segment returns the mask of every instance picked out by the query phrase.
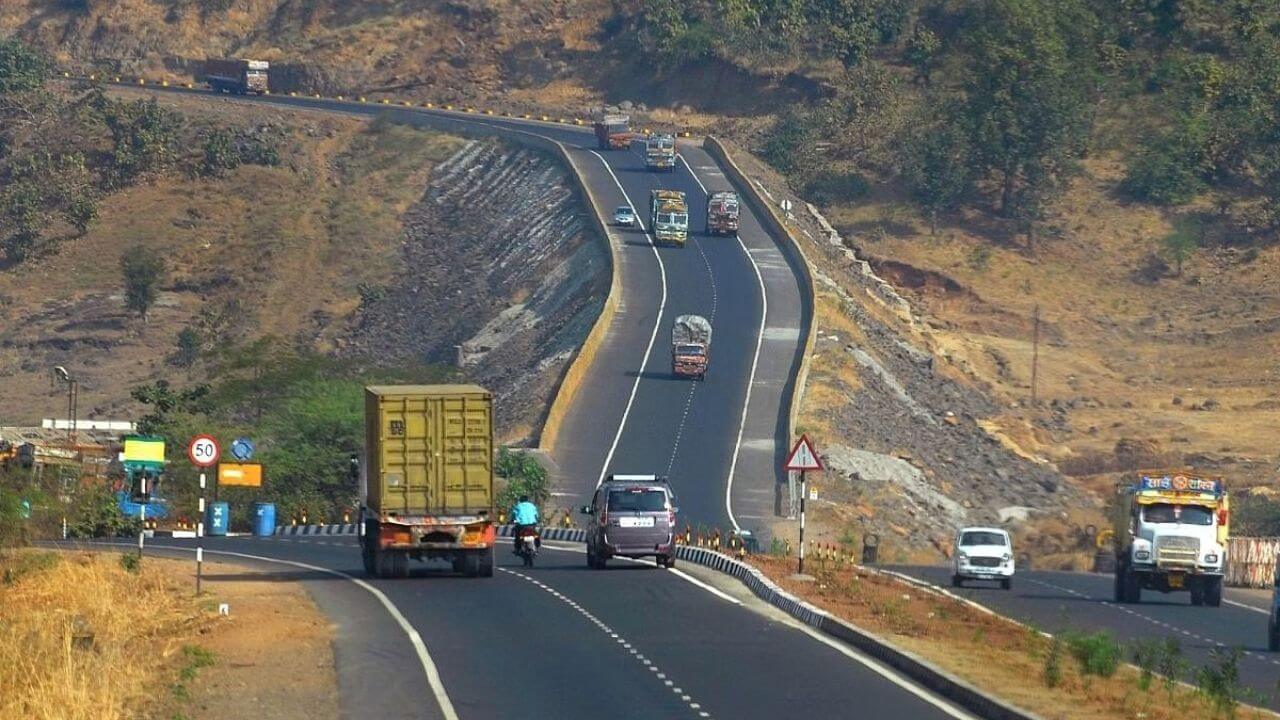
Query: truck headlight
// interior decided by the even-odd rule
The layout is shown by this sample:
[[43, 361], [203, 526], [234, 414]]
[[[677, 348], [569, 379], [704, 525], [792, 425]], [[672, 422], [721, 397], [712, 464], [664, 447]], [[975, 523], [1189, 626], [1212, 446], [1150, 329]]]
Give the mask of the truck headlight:
[[1149, 560], [1151, 556], [1150, 552], [1146, 550], [1138, 550], [1134, 553], [1135, 559], [1140, 560]]
[[967, 554], [962, 552], [958, 554], [958, 559], [961, 564], [968, 564], [968, 558]]
[[1206, 564], [1217, 564], [1219, 559], [1219, 555], [1211, 553], [1204, 556], [1204, 560]]

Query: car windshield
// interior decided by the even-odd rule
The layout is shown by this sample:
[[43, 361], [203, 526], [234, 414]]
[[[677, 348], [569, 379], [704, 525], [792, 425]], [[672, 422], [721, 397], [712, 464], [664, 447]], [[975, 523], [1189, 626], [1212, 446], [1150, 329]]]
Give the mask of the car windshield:
[[616, 214], [621, 216], [622, 215], [631, 215], [632, 213], [631, 208], [623, 206], [625, 207], [620, 207], [616, 210]]
[[657, 512], [666, 510], [666, 493], [661, 490], [638, 489], [618, 490], [610, 491], [608, 501], [608, 510], [612, 512], [620, 511], [625, 512]]
[[1208, 526], [1213, 525], [1213, 513], [1209, 508], [1193, 505], [1179, 505], [1164, 503], [1158, 503], [1146, 507], [1143, 512], [1143, 520], [1148, 523], [1163, 524], [1167, 523], [1171, 524], [1178, 523], [1191, 525]]
[[960, 544], [962, 547], [967, 546], [977, 546], [986, 545], [1007, 546], [1007, 541], [1004, 535], [1000, 533], [987, 531], [970, 531], [962, 534]]

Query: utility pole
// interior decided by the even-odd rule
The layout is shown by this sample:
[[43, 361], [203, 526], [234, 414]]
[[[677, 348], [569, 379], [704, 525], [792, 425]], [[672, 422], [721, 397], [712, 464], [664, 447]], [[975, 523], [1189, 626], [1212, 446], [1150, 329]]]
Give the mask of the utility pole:
[[1040, 309], [1038, 303], [1034, 306], [1033, 317], [1033, 353], [1031, 373], [1031, 403], [1034, 408], [1038, 403], [1038, 364], [1040, 333]]

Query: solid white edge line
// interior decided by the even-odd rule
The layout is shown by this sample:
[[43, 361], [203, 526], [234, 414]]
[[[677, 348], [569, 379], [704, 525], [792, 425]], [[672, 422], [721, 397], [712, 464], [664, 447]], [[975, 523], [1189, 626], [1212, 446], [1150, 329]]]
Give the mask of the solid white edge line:
[[[314, 572], [318, 572], [348, 580], [371, 594], [381, 603], [408, 638], [418, 657], [430, 687], [445, 720], [458, 720], [458, 716], [447, 693], [435, 664], [420, 635], [386, 595], [365, 581], [343, 572], [300, 562], [229, 551], [207, 550], [208, 553], [292, 566]], [[133, 544], [115, 543], [91, 543], [88, 547], [103, 546], [133, 548]], [[153, 549], [175, 550], [181, 552], [192, 551], [192, 548], [160, 545]]]
[[977, 716], [968, 713], [906, 678], [896, 671], [826, 635], [788, 616], [788, 623], [820, 642], [864, 666], [913, 695], [937, 708], [951, 717], [963, 720], [978, 720]]
[[[725, 508], [735, 532], [740, 532], [741, 528], [732, 509], [732, 489], [750, 405], [751, 396], [757, 370], [764, 332], [766, 328], [768, 307], [767, 294], [759, 266], [738, 233], [735, 238], [754, 270], [760, 290], [761, 304], [761, 316], [755, 351], [745, 395], [739, 429], [726, 482], [725, 497]], [[694, 170], [681, 155], [680, 160], [703, 191], [704, 195], [709, 194]]]
[[[625, 429], [630, 410], [631, 410], [647, 365], [661, 325], [667, 299], [667, 281], [664, 264], [651, 235], [640, 218], [633, 201], [604, 157], [594, 150], [587, 150], [600, 161], [629, 205], [636, 214], [638, 225], [644, 233], [659, 267], [661, 283], [661, 299], [652, 333], [623, 413], [616, 433], [602, 466], [596, 487], [601, 485]], [[614, 272], [620, 272], [620, 268], [614, 268]]]
[[1268, 611], [1258, 607], [1225, 598], [1223, 598], [1222, 603], [1245, 609], [1269, 616], [1270, 614]]

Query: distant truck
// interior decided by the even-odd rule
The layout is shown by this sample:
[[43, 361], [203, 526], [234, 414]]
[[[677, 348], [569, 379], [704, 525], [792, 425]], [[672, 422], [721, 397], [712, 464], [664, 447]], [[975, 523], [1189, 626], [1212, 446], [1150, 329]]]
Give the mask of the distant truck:
[[1143, 589], [1163, 592], [1190, 591], [1192, 605], [1220, 606], [1229, 531], [1228, 496], [1221, 479], [1208, 477], [1189, 471], [1139, 471], [1136, 484], [1119, 486], [1112, 511], [1114, 548], [1116, 557], [1114, 600], [1123, 603], [1139, 603]]
[[265, 61], [245, 59], [211, 59], [204, 61], [203, 72], [205, 81], [214, 92], [227, 92], [235, 94], [266, 94], [269, 90], [269, 63]]
[[410, 559], [450, 559], [455, 571], [471, 576], [492, 577], [496, 534], [493, 503], [494, 450], [492, 397], [489, 391], [475, 385], [428, 385], [424, 386], [372, 386], [365, 389], [365, 459], [361, 469], [360, 541], [364, 570], [373, 577], [407, 577]]
[[712, 192], [708, 197], [706, 212], [706, 223], [707, 233], [711, 235], [735, 235], [739, 228], [739, 216], [740, 212], [739, 199], [736, 192], [728, 191]]
[[656, 134], [650, 136], [646, 141], [646, 168], [651, 171], [663, 171], [674, 172], [676, 166], [675, 139], [672, 134]]
[[626, 150], [630, 145], [632, 135], [629, 124], [631, 119], [625, 115], [605, 115], [594, 123], [594, 130], [599, 150]]
[[685, 193], [681, 191], [656, 189], [651, 191], [650, 216], [650, 227], [655, 239], [660, 242], [669, 242], [681, 247], [685, 245], [688, 227], [688, 208]]
[[674, 376], [695, 378], [700, 381], [704, 380], [708, 365], [712, 331], [711, 325], [707, 319], [698, 315], [681, 315], [676, 318], [672, 330], [672, 372]]

